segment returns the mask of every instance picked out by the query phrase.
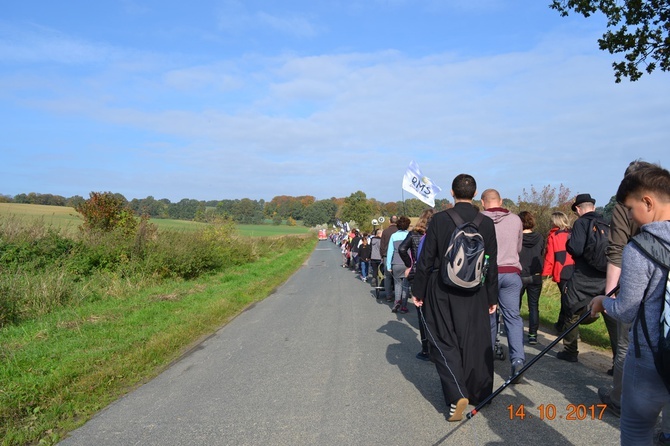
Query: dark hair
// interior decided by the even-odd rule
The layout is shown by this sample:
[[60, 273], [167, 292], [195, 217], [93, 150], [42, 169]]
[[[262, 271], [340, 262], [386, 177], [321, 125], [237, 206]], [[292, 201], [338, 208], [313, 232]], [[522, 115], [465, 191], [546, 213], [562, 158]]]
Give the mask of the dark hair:
[[621, 182], [617, 191], [616, 199], [619, 203], [623, 203], [627, 199], [629, 195], [646, 191], [655, 193], [670, 198], [670, 172], [655, 164], [651, 164], [648, 166], [640, 167], [630, 174], [625, 176]]
[[634, 173], [641, 168], [646, 168], [652, 166], [653, 166], [653, 164], [648, 162], [643, 161], [639, 159], [632, 161], [626, 169], [624, 175], [625, 176], [629, 175], [633, 173]]
[[471, 175], [465, 174], [460, 174], [455, 177], [452, 183], [452, 188], [454, 195], [454, 199], [473, 199], [476, 192], [477, 187], [475, 179]]
[[400, 216], [397, 221], [397, 228], [400, 230], [407, 230], [407, 229], [411, 223], [410, 219], [406, 216]]
[[531, 212], [527, 211], [523, 211], [518, 214], [522, 222], [523, 228], [525, 230], [533, 229], [535, 226], [535, 219]]

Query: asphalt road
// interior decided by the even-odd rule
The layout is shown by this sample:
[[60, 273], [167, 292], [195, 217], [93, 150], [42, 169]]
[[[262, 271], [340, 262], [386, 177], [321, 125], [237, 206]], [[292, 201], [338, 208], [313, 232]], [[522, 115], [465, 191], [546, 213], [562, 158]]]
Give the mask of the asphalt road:
[[[341, 257], [336, 245], [323, 240], [303, 267], [270, 297], [245, 311], [156, 378], [109, 406], [63, 441], [61, 445], [438, 445], [442, 444], [495, 445], [588, 445], [619, 444], [618, 419], [606, 412], [601, 416], [597, 388], [610, 382], [610, 377], [583, 364], [559, 361], [552, 350], [527, 371], [521, 384], [509, 386], [468, 422], [448, 423], [444, 415], [446, 409], [434, 365], [414, 358], [420, 348], [415, 309], [404, 315], [391, 313], [388, 303], [377, 301], [369, 285], [355, 278], [354, 273], [340, 267]], [[508, 360], [496, 362], [495, 390], [510, 375]], [[528, 360], [541, 350], [543, 346], [525, 346]]]

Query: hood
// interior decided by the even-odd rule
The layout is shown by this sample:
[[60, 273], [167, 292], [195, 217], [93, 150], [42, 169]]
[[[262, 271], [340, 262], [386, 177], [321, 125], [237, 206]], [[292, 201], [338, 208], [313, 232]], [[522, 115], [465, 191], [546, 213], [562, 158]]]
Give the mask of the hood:
[[670, 224], [666, 221], [659, 221], [646, 224], [641, 227], [641, 230], [648, 232], [654, 235], [663, 241], [666, 245], [670, 246]]
[[496, 225], [498, 223], [506, 217], [512, 215], [509, 210], [502, 208], [490, 208], [487, 210], [482, 211], [483, 214], [491, 218]]
[[543, 237], [539, 234], [535, 232], [532, 232], [528, 233], [523, 233], [523, 247], [527, 248], [531, 248], [537, 245], [543, 241]]

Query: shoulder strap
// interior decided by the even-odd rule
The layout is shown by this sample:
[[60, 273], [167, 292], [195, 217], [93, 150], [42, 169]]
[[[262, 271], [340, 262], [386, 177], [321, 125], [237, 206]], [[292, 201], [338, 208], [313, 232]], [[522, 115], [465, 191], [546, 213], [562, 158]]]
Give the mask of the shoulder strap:
[[[455, 223], [457, 227], [463, 225], [465, 222], [461, 216], [453, 209], [455, 208], [450, 208], [446, 210], [447, 213]], [[481, 212], [477, 212], [477, 216], [473, 219], [472, 223], [478, 228], [482, 221], [484, 216]]]
[[461, 216], [456, 212], [454, 208], [450, 208], [446, 210], [447, 215], [451, 218], [457, 227], [460, 226], [465, 223]]
[[[670, 251], [659, 238], [648, 232], [642, 231], [629, 240], [638, 247], [648, 258], [667, 270], [670, 271]], [[635, 353], [636, 357], [640, 357], [640, 352], [636, 326], [639, 322], [642, 327], [643, 334], [648, 345], [651, 346], [644, 310], [644, 306], [649, 290], [649, 283], [643, 296], [645, 296], [640, 304], [637, 317], [634, 324], [633, 330]]]
[[667, 248], [659, 238], [648, 232], [643, 231], [631, 238], [631, 240], [645, 255], [658, 264], [663, 267], [670, 270], [670, 249]]
[[481, 212], [478, 212], [476, 216], [473, 221], [473, 222], [478, 229], [479, 227], [479, 226], [483, 220], [484, 216]]

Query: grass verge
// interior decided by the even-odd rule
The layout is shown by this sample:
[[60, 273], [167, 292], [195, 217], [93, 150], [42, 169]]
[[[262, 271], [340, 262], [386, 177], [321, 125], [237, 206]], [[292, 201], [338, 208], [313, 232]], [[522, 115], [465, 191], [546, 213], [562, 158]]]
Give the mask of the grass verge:
[[171, 281], [129, 296], [99, 301], [57, 311], [37, 320], [3, 328], [0, 333], [0, 436], [3, 445], [36, 444], [52, 444], [62, 439], [63, 435], [81, 425], [99, 410], [136, 386], [155, 376], [183, 353], [190, 345], [215, 331], [238, 314], [250, 304], [266, 297], [296, 271], [313, 250], [317, 240], [310, 239], [299, 247], [267, 255], [254, 263], [236, 267], [191, 281]]
[[[545, 280], [543, 284], [542, 294], [539, 302], [540, 324], [544, 330], [551, 333], [555, 332], [553, 325], [557, 321], [560, 310], [560, 294], [557, 285], [550, 280]], [[579, 327], [580, 335], [580, 342], [585, 342], [594, 347], [605, 349], [610, 349], [609, 337], [602, 317], [597, 321], [588, 325], [582, 325]], [[521, 310], [521, 314], [524, 319], [528, 320], [528, 310], [526, 297], [524, 295]]]

